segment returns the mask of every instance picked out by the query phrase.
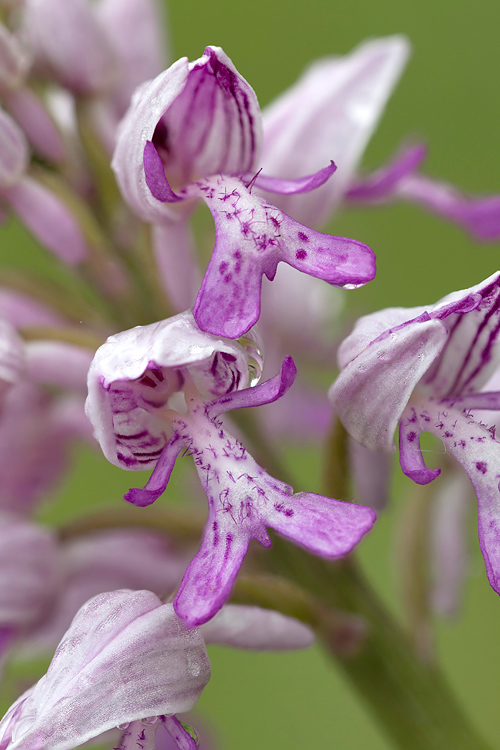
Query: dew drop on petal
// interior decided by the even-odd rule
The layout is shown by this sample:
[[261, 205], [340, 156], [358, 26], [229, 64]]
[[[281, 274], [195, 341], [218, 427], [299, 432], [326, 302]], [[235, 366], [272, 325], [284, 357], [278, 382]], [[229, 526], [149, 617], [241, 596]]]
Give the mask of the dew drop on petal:
[[343, 289], [350, 290], [355, 290], [360, 288], [364, 286], [364, 283], [360, 284], [357, 284], [348, 283], [344, 284], [334, 285], [336, 286]]
[[130, 725], [130, 722], [124, 722], [118, 725], [117, 724], [117, 729], [122, 730], [122, 731], [127, 729]]
[[155, 716], [151, 716], [147, 717], [141, 719], [141, 723], [147, 726], [148, 725], [154, 725], [158, 720], [159, 718], [156, 714]]
[[238, 343], [244, 348], [248, 358], [249, 382], [251, 387], [256, 385], [261, 378], [264, 364], [264, 351], [262, 339], [256, 327], [253, 327], [248, 333], [238, 339]]

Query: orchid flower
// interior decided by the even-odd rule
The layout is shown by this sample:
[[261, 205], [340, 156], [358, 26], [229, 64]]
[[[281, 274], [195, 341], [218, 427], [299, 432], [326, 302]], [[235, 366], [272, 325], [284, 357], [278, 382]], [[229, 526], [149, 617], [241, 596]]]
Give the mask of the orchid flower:
[[171, 604], [165, 604], [151, 591], [118, 590], [101, 594], [88, 601], [78, 612], [58, 647], [47, 673], [10, 708], [0, 724], [0, 750], [30, 750], [46, 748], [53, 750], [70, 750], [114, 727], [125, 729], [120, 746], [120, 750], [130, 750], [140, 747], [154, 750], [156, 730], [161, 724], [172, 734], [180, 750], [196, 750], [197, 744], [190, 730], [176, 718], [175, 713], [188, 711], [195, 705], [210, 677], [210, 668], [205, 643], [223, 643], [242, 648], [296, 649], [310, 646], [315, 637], [307, 626], [279, 613], [254, 607], [227, 606], [207, 627], [189, 629], [175, 613]]
[[393, 436], [398, 423], [400, 461], [403, 472], [418, 484], [427, 484], [439, 475], [440, 469], [426, 468], [420, 447], [421, 432], [431, 432], [442, 441], [446, 449], [466, 470], [477, 495], [479, 540], [491, 586], [500, 594], [500, 445], [495, 436], [495, 425], [490, 428], [473, 416], [471, 410], [500, 410], [500, 393], [482, 390], [498, 366], [500, 358], [500, 271], [480, 284], [452, 294], [432, 306], [413, 308], [391, 308], [360, 318], [352, 334], [342, 343], [338, 354], [341, 371], [330, 391], [330, 396], [346, 428], [353, 438], [372, 450], [394, 451]]
[[212, 617], [226, 601], [252, 538], [267, 547], [271, 544], [267, 526], [315, 553], [334, 558], [347, 554], [374, 523], [374, 513], [367, 508], [331, 499], [312, 493], [294, 493], [289, 486], [271, 477], [253, 459], [242, 444], [226, 431], [219, 417], [227, 411], [270, 403], [280, 398], [292, 384], [297, 371], [290, 356], [284, 360], [280, 374], [261, 384], [249, 388], [249, 356], [240, 343], [217, 338], [199, 331], [189, 311], [154, 325], [136, 328], [111, 337], [97, 352], [89, 373], [87, 412], [106, 457], [114, 464], [130, 470], [154, 468], [145, 489], [131, 489], [125, 498], [137, 506], [149, 506], [164, 492], [177, 457], [184, 449], [192, 455], [209, 503], [209, 513], [201, 546], [185, 573], [174, 603], [176, 611], [190, 625], [199, 625]]
[[293, 181], [260, 176], [261, 115], [255, 94], [220, 48], [207, 47], [203, 56], [190, 64], [184, 57], [138, 91], [122, 123], [112, 165], [124, 197], [136, 213], [148, 222], [163, 223], [184, 217], [187, 209], [179, 206], [193, 198], [202, 198], [207, 204], [215, 220], [217, 242], [195, 304], [194, 315], [201, 330], [235, 339], [249, 330], [259, 318], [261, 278], [264, 274], [272, 281], [279, 262], [284, 262], [303, 272], [340, 286], [359, 286], [372, 279], [376, 273], [372, 251], [361, 243], [320, 233], [303, 226], [251, 191], [256, 186], [278, 193], [308, 192], [325, 183], [336, 169], [333, 162], [311, 175]]

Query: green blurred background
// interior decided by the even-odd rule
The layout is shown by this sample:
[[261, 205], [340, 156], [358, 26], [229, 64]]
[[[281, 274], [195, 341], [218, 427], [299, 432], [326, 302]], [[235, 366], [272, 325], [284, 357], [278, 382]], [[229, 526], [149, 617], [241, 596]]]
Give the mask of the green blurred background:
[[[499, 140], [500, 4], [495, 0], [424, 0], [412, 2], [357, 0], [310, 0], [306, 3], [220, 0], [216, 3], [171, 0], [168, 10], [172, 59], [185, 55], [192, 59], [200, 56], [206, 44], [221, 45], [256, 91], [263, 106], [295, 80], [307, 63], [316, 57], [347, 52], [365, 38], [404, 32], [415, 48], [409, 65], [362, 162], [368, 169], [385, 161], [405, 138], [423, 139], [431, 148], [425, 171], [472, 192], [500, 192], [500, 163]], [[214, 728], [215, 745], [222, 750], [325, 748], [385, 750], [390, 744], [339, 671], [317, 648], [302, 653], [267, 655], [213, 648], [211, 652], [213, 676], [199, 704], [199, 712]], [[378, 255], [378, 278], [364, 289], [348, 294], [350, 308], [365, 311], [389, 305], [411, 305], [432, 302], [450, 291], [475, 284], [500, 267], [500, 247], [474, 243], [458, 229], [415, 208], [404, 206], [351, 211], [335, 219], [329, 230], [367, 242]], [[499, 647], [500, 601], [488, 585], [477, 543], [475, 514], [471, 512], [469, 576], [462, 615], [458, 621], [438, 625], [438, 647], [445, 673], [478, 728], [493, 747], [500, 748], [497, 728], [500, 663]], [[130, 475], [107, 465], [99, 456], [83, 451], [77, 458], [77, 469], [61, 490], [56, 506], [46, 517], [72, 516], [90, 503], [99, 505], [129, 488]], [[396, 472], [391, 506], [359, 553], [368, 575], [393, 610], [399, 611], [393, 533], [409, 484]], [[311, 450], [292, 454], [305, 488], [318, 489], [320, 460]], [[3, 256], [8, 260], [19, 259], [23, 241], [28, 264], [37, 263], [37, 253], [22, 231], [11, 225]], [[182, 476], [176, 480], [177, 493], [182, 492]]]

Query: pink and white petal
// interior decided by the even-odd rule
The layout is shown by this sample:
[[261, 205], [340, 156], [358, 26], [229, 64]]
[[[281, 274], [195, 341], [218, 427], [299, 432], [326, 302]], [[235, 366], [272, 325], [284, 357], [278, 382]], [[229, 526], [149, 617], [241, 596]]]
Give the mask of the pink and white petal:
[[0, 317], [6, 320], [16, 328], [21, 328], [34, 325], [43, 326], [52, 326], [59, 327], [66, 323], [65, 319], [59, 314], [28, 296], [13, 290], [5, 288], [0, 288]]
[[192, 307], [201, 284], [201, 272], [196, 256], [193, 237], [191, 228], [187, 221], [181, 221], [152, 225], [152, 239], [153, 251], [161, 282], [168, 298], [175, 312], [181, 312]]
[[165, 69], [167, 62], [166, 43], [164, 30], [165, 26], [161, 4], [156, 0], [101, 0], [96, 8], [96, 13], [108, 36], [120, 68], [117, 83], [114, 88], [113, 97], [118, 115], [123, 115], [129, 105], [131, 97], [137, 87], [144, 82], [152, 79]]
[[60, 131], [48, 110], [47, 106], [43, 103], [35, 92], [28, 88], [22, 88], [11, 92], [4, 98], [5, 105], [21, 126], [35, 152], [40, 156], [48, 161], [57, 163], [62, 161], [66, 154], [66, 148]]
[[206, 644], [214, 643], [239, 648], [258, 650], [292, 650], [306, 648], [314, 643], [315, 635], [311, 628], [298, 620], [275, 611], [254, 606], [244, 606], [227, 604], [212, 619], [201, 626], [200, 630]]
[[109, 87], [116, 74], [116, 61], [105, 31], [98, 22], [92, 5], [85, 0], [26, 0], [23, 10], [24, 34], [34, 54], [36, 65], [48, 76], [78, 95], [102, 93]]
[[18, 184], [3, 191], [2, 196], [22, 222], [41, 244], [56, 255], [62, 261], [71, 265], [76, 265], [87, 259], [88, 249], [84, 234], [75, 217], [70, 210], [57, 195], [40, 183], [29, 177], [24, 177]]
[[444, 326], [439, 320], [419, 319], [377, 338], [345, 366], [330, 389], [329, 398], [334, 404], [344, 425], [352, 438], [371, 450], [394, 452], [393, 436], [401, 416], [417, 384], [445, 346], [448, 335]]
[[278, 198], [276, 202], [281, 209], [303, 223], [312, 226], [322, 223], [338, 204], [351, 181], [361, 156], [405, 64], [409, 53], [409, 45], [405, 37], [395, 36], [366, 42], [345, 57], [320, 60], [311, 67], [298, 82], [267, 108], [263, 113], [264, 135], [262, 163], [267, 173], [292, 178], [313, 172], [333, 158], [339, 169], [336, 177], [313, 194]]
[[275, 276], [277, 264], [282, 261], [303, 272], [322, 279], [331, 284], [361, 286], [375, 276], [375, 257], [367, 246], [356, 241], [320, 233], [303, 226], [251, 192], [236, 178], [218, 176], [199, 184], [202, 195], [214, 218], [216, 235], [215, 247], [194, 308], [194, 314], [198, 324], [203, 330], [234, 338], [242, 335], [254, 325], [260, 315], [260, 299], [261, 279], [264, 273], [271, 281]]
[[[338, 348], [337, 357], [339, 368], [343, 369], [375, 341], [396, 329], [419, 318], [426, 313], [426, 307], [399, 308], [386, 308], [361, 317], [357, 321], [353, 330], [342, 342]], [[428, 314], [424, 319], [428, 319]]]
[[192, 709], [210, 677], [210, 666], [203, 641], [199, 632], [186, 629], [169, 604], [162, 604], [156, 595], [146, 591], [134, 592], [123, 590], [98, 595], [81, 608], [57, 650], [46, 675], [8, 713], [0, 725], [0, 737], [13, 750], [30, 750], [34, 747], [49, 747], [53, 750], [69, 750], [120, 724], [151, 716], [171, 714]]
[[472, 492], [469, 482], [457, 471], [451, 477], [447, 477], [436, 497], [431, 519], [431, 534], [430, 539], [432, 576], [430, 598], [433, 611], [439, 615], [450, 617], [458, 613], [462, 597], [468, 559], [467, 536], [470, 504]]
[[174, 602], [175, 611], [185, 622], [188, 627], [202, 625], [212, 618], [221, 608], [230, 595], [232, 587], [247, 552], [251, 536], [251, 531], [225, 520], [223, 516], [211, 513], [207, 521], [201, 546], [186, 570]]
[[87, 375], [94, 356], [93, 350], [64, 342], [51, 340], [39, 340], [29, 342], [25, 344], [27, 374], [30, 380], [37, 383], [53, 384], [60, 387], [87, 393]]
[[337, 558], [348, 554], [372, 527], [376, 519], [376, 515], [372, 509], [352, 503], [329, 498], [313, 493], [298, 493], [291, 496], [284, 493], [279, 493], [275, 490], [273, 494], [274, 503], [262, 515], [265, 523], [286, 538], [291, 540], [316, 554], [331, 558]]
[[466, 471], [475, 490], [478, 503], [478, 530], [480, 547], [484, 558], [489, 581], [493, 589], [500, 594], [500, 491], [499, 487], [500, 469], [500, 443], [494, 438], [494, 431], [489, 430], [485, 425], [476, 422], [469, 412], [463, 413], [437, 401], [426, 399], [414, 404], [414, 414], [422, 432], [426, 430], [437, 436], [443, 443], [448, 452], [456, 458]]
[[500, 237], [500, 195], [473, 196], [464, 194], [448, 183], [438, 181], [421, 174], [411, 174], [398, 186], [397, 197], [407, 201], [415, 202], [443, 217], [449, 219], [465, 229], [471, 235], [478, 240], [486, 242], [497, 241]]
[[166, 220], [176, 220], [179, 216], [166, 205], [154, 198], [146, 182], [143, 161], [146, 143], [152, 140], [157, 125], [165, 111], [170, 107], [175, 99], [181, 94], [187, 83], [190, 67], [187, 58], [181, 58], [152, 81], [144, 84], [136, 90], [128, 110], [120, 124], [112, 165], [120, 189], [125, 200], [137, 215], [148, 222], [161, 223]]

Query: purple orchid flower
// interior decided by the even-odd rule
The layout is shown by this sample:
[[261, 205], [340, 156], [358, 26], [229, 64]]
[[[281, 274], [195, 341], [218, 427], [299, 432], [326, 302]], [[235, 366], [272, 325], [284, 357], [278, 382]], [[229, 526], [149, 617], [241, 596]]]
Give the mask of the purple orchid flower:
[[333, 163], [311, 175], [294, 180], [276, 179], [260, 175], [261, 115], [255, 94], [220, 48], [207, 47], [204, 56], [192, 63], [183, 58], [138, 91], [122, 123], [112, 164], [124, 197], [134, 210], [147, 221], [163, 223], [184, 217], [192, 198], [203, 198], [212, 213], [216, 228], [215, 248], [195, 304], [194, 315], [201, 330], [235, 339], [250, 329], [259, 318], [262, 275], [272, 280], [279, 262], [284, 262], [303, 272], [340, 286], [360, 286], [373, 278], [375, 273], [374, 256], [368, 247], [355, 241], [323, 234], [306, 228], [251, 191], [255, 187], [286, 194], [311, 191], [325, 183], [336, 169]]
[[261, 384], [249, 388], [248, 355], [240, 344], [199, 332], [189, 312], [160, 323], [133, 329], [111, 337], [97, 352], [89, 374], [87, 412], [106, 457], [113, 463], [126, 469], [154, 469], [145, 489], [131, 489], [125, 498], [137, 506], [146, 506], [154, 502], [165, 490], [175, 462], [181, 451], [190, 451], [209, 502], [209, 514], [201, 547], [188, 567], [174, 603], [176, 611], [190, 625], [198, 625], [207, 621], [219, 610], [227, 598], [252, 539], [268, 547], [271, 543], [267, 526], [317, 554], [332, 558], [348, 554], [374, 522], [374, 512], [364, 507], [331, 499], [312, 493], [293, 494], [292, 488], [268, 475], [255, 461], [240, 442], [227, 432], [219, 418], [226, 411], [270, 403], [280, 398], [292, 384], [297, 370], [290, 356], [284, 360], [280, 374]]
[[469, 289], [454, 293], [432, 306], [407, 309], [395, 308], [384, 310], [360, 319], [352, 334], [344, 341], [339, 350], [340, 374], [330, 391], [330, 396], [346, 428], [353, 438], [372, 450], [394, 451], [393, 436], [399, 422], [400, 461], [403, 472], [418, 484], [427, 484], [439, 475], [440, 469], [427, 469], [420, 448], [420, 433], [427, 431], [439, 437], [447, 450], [466, 470], [477, 495], [479, 519], [479, 540], [491, 586], [500, 594], [500, 445], [495, 436], [495, 425], [489, 428], [471, 414], [471, 410], [500, 410], [500, 393], [482, 390], [500, 362], [500, 271], [485, 281]]
[[210, 677], [210, 668], [205, 643], [222, 643], [241, 648], [303, 648], [312, 644], [314, 636], [308, 627], [293, 619], [272, 611], [251, 607], [228, 606], [207, 627], [189, 629], [175, 613], [172, 604], [164, 604], [153, 592], [121, 590], [101, 594], [90, 600], [80, 609], [58, 647], [46, 675], [14, 703], [0, 723], [0, 750], [31, 750], [49, 747], [53, 750], [70, 750], [114, 727], [125, 729], [119, 750], [134, 750], [138, 747], [154, 749], [156, 731], [161, 724], [172, 734], [180, 750], [196, 750], [198, 744], [189, 729], [176, 718], [175, 713], [188, 711], [195, 705]]

